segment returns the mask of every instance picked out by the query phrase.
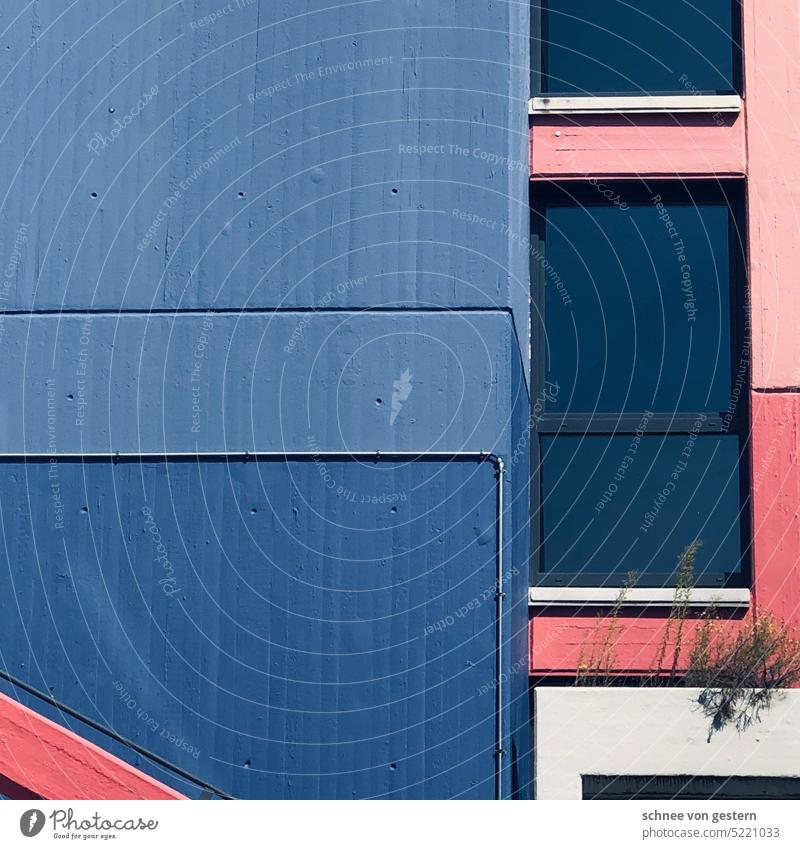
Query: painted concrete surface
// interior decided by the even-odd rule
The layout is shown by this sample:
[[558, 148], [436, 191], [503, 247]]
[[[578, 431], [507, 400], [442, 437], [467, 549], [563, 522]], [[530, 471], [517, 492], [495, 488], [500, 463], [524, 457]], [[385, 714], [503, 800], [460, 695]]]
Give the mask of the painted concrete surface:
[[0, 392], [6, 401], [0, 413], [1, 450], [11, 452], [254, 450], [269, 451], [328, 450], [505, 451], [515, 397], [525, 389], [513, 386], [511, 361], [516, 341], [508, 313], [459, 311], [445, 313], [305, 312], [286, 313], [106, 315], [6, 316], [1, 326], [0, 351], [8, 366], [0, 374]]
[[696, 702], [699, 690], [676, 688], [542, 688], [535, 690], [535, 768], [536, 798], [542, 800], [581, 799], [581, 776], [585, 774], [613, 775], [800, 776], [800, 738], [795, 731], [800, 720], [800, 692], [786, 691], [763, 716], [763, 721], [741, 734], [729, 727], [708, 739], [708, 723]]
[[[800, 572], [797, 559], [800, 537], [796, 507], [800, 494], [797, 470], [798, 387], [800, 380], [797, 326], [800, 319], [800, 298], [796, 281], [799, 258], [798, 196], [800, 152], [795, 103], [800, 81], [800, 66], [796, 55], [800, 18], [795, 4], [787, 1], [744, 0], [745, 110], [731, 125], [698, 117], [696, 130], [671, 119], [647, 119], [656, 126], [639, 127], [639, 121], [581, 119], [562, 120], [563, 128], [535, 122], [532, 135], [532, 173], [557, 175], [623, 173], [633, 176], [663, 171], [666, 160], [675, 164], [667, 170], [691, 176], [708, 167], [708, 173], [726, 174], [747, 166], [750, 312], [747, 330], [752, 336], [749, 353], [752, 372], [752, 444], [754, 599], [760, 606], [792, 624], [800, 623]], [[536, 615], [531, 622], [531, 669], [536, 673], [573, 673], [582, 646], [593, 637], [593, 611], [575, 609], [564, 615]], [[665, 613], [623, 618], [618, 663], [619, 669], [646, 670], [664, 627]]]
[[[599, 612], [595, 606], [561, 609], [556, 613], [544, 612], [534, 608], [530, 628], [530, 659], [532, 675], [574, 675], [580, 664], [590, 656], [593, 647], [599, 650], [606, 637], [606, 617], [612, 605]], [[611, 665], [613, 670], [622, 674], [647, 674], [653, 670], [666, 629], [670, 605], [665, 605], [659, 609], [653, 608], [621, 611], [616, 624], [618, 640]], [[698, 612], [695, 619], [689, 618], [684, 628], [684, 639], [690, 641], [699, 624], [702, 613]], [[671, 666], [674, 647], [674, 632], [667, 639], [664, 663]]]
[[743, 115], [711, 115], [607, 116], [586, 115], [567, 117], [538, 116], [531, 120], [531, 173], [534, 178], [557, 179], [575, 177], [584, 179], [588, 176], [615, 176], [635, 178], [645, 176], [740, 176], [745, 173], [746, 163], [745, 122]]
[[753, 401], [753, 471], [755, 591], [755, 599], [760, 608], [772, 611], [779, 617], [800, 627], [800, 517], [798, 510], [800, 499], [800, 395], [793, 393], [755, 393]]
[[74, 5], [4, 3], [5, 43], [0, 68], [4, 96], [2, 244], [35, 243], [13, 267], [6, 284], [9, 309], [312, 307], [340, 282], [370, 274], [372, 287], [354, 287], [335, 300], [335, 306], [520, 306], [524, 320], [527, 280], [525, 260], [527, 144], [527, 10], [521, 4], [378, 2], [332, 4], [323, 0], [244, 2], [211, 19], [225, 4], [210, 0], [171, 3], [150, 11], [130, 1], [110, 9], [95, 0]]
[[797, 284], [800, 259], [800, 127], [796, 108], [800, 74], [797, 46], [800, 35], [800, 15], [793, 0], [745, 0], [744, 11], [745, 78], [747, 106], [750, 266], [752, 303], [753, 367], [753, 387], [772, 389], [796, 389], [800, 384], [800, 342], [796, 329], [800, 321], [800, 289]]
[[[3, 502], [2, 596], [8, 601], [0, 629], [4, 663], [26, 681], [234, 796], [248, 798], [494, 798], [497, 679], [497, 480], [491, 462], [278, 462], [74, 462], [4, 463], [0, 468]], [[37, 700], [18, 694], [31, 708], [41, 709]], [[90, 740], [108, 745], [99, 734], [84, 733]], [[64, 511], [53, 498], [54, 483]], [[134, 763], [150, 772], [144, 758]], [[517, 587], [507, 575], [509, 594]]]
[[[513, 440], [525, 439], [529, 255], [527, 197], [528, 4], [383, 0], [331, 4], [323, 0], [164, 3], [156, 9], [126, 0], [110, 8], [97, 0], [72, 4], [12, 0], [0, 11], [0, 349], [8, 364], [1, 386], [0, 451], [352, 450], [493, 450], [509, 458]], [[267, 607], [240, 584], [223, 584], [228, 563], [253, 550], [248, 522], [262, 521], [263, 546], [280, 537], [266, 501], [225, 530], [221, 515], [232, 506], [229, 486], [243, 496], [261, 490], [209, 465], [183, 467], [180, 474], [130, 468], [57, 463], [59, 498], [40, 469], [3, 465], [0, 498], [5, 534], [17, 544], [0, 577], [45, 605], [45, 586], [55, 595], [35, 654], [26, 650], [31, 609], [5, 621], [2, 653], [21, 675], [53, 688], [61, 698], [146, 739], [158, 752], [240, 796], [492, 795], [494, 690], [475, 695], [487, 679], [488, 660], [476, 661], [467, 646], [480, 642], [482, 659], [496, 640], [494, 627], [413, 642], [417, 670], [438, 639], [461, 640], [443, 668], [470, 680], [440, 699], [435, 678], [428, 701], [404, 678], [402, 649], [380, 655], [365, 620], [344, 624], [345, 661], [325, 657], [306, 688], [300, 659], [273, 711], [264, 692], [274, 654], [234, 634], [239, 621], [244, 629], [272, 632]], [[347, 526], [317, 525], [320, 551], [340, 565], [359, 545], [370, 566], [351, 577], [370, 581], [403, 545], [384, 533], [386, 502], [375, 503], [374, 473], [354, 461], [334, 475], [369, 501], [334, 505], [318, 465], [305, 465], [298, 523], [322, 521], [313, 509], [351, 512]], [[144, 478], [160, 480], [160, 500], [175, 509], [159, 520], [172, 550], [190, 553], [223, 611], [186, 613], [152, 581], [140, 590], [131, 570], [154, 577], [152, 559], [142, 547], [133, 567], [122, 554], [126, 537]], [[527, 578], [523, 566], [509, 579], [504, 652], [503, 727], [507, 754], [502, 793], [527, 786]], [[452, 592], [456, 610], [484, 593], [496, 550], [482, 521], [463, 525], [454, 466], [441, 463], [422, 499], [438, 529], [461, 526], [465, 537], [455, 550], [473, 551], [450, 566], [468, 579]], [[526, 563], [526, 457], [508, 463], [504, 542], [519, 564]], [[206, 689], [166, 659], [173, 644], [197, 653], [197, 633], [209, 633], [201, 673], [220, 686]], [[278, 582], [271, 600], [313, 619], [322, 602]], [[433, 612], [399, 600], [395, 628], [424, 631]], [[92, 629], [66, 625], [88, 610], [103, 651], [119, 651], [114, 680], [100, 660]], [[470, 481], [461, 494], [488, 512], [495, 480]], [[214, 524], [202, 520], [203, 491], [190, 484], [188, 468], [207, 481], [214, 501]], [[419, 534], [427, 543], [407, 569], [420, 569], [441, 554], [441, 539]], [[307, 627], [305, 651], [326, 653], [339, 639]], [[291, 543], [275, 561], [293, 557], [299, 580], [317, 568]], [[349, 691], [340, 728], [330, 719], [339, 682]], [[87, 531], [100, 507], [128, 504], [127, 511]], [[156, 731], [123, 705], [113, 681], [120, 681]], [[292, 491], [286, 478], [263, 485], [274, 505]], [[397, 599], [353, 584], [390, 612]], [[200, 761], [170, 740], [201, 740]], [[295, 650], [284, 632], [271, 636], [277, 651]], [[401, 696], [381, 690], [391, 669]], [[350, 746], [354, 730], [369, 732], [368, 742]], [[145, 530], [131, 523], [127, 535], [141, 543]], [[113, 612], [103, 602], [106, 584], [114, 597]], [[334, 607], [345, 594], [327, 586]], [[239, 703], [255, 687], [254, 704]]]
[[[800, 627], [800, 566], [797, 553], [800, 549], [800, 518], [796, 509], [800, 499], [800, 437], [798, 433], [800, 418], [800, 396], [794, 393], [755, 393], [751, 394], [752, 414], [752, 481], [754, 545], [753, 554], [753, 598], [759, 609], [770, 612], [791, 626]], [[583, 647], [597, 640], [594, 610], [574, 608], [535, 614], [531, 621], [531, 671], [535, 674], [569, 674], [575, 671]], [[647, 672], [650, 668], [665, 625], [667, 610], [621, 614], [619, 622], [621, 630], [615, 668], [622, 671]]]
[[0, 693], [0, 780], [6, 779], [45, 799], [94, 799], [98, 800], [179, 799], [184, 797], [171, 788], [140, 772], [114, 756]]

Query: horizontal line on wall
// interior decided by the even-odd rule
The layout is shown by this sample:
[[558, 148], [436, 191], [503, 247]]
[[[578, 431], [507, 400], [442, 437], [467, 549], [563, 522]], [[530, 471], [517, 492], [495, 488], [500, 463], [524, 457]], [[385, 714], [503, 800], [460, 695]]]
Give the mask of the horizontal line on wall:
[[162, 308], [149, 310], [143, 309], [118, 310], [104, 309], [44, 309], [22, 310], [0, 310], [0, 317], [23, 316], [27, 317], [50, 316], [106, 316], [115, 317], [203, 315], [278, 314], [341, 313], [358, 315], [364, 313], [512, 313], [511, 306], [491, 306], [452, 307], [442, 306], [371, 306], [362, 308], [350, 306], [346, 307], [331, 307], [321, 308], [296, 306], [288, 307], [208, 308], [186, 308], [176, 309]]
[[696, 95], [689, 93], [685, 95], [669, 95], [571, 96], [534, 97], [529, 100], [529, 115], [612, 114], [642, 114], [663, 113], [667, 114], [688, 113], [737, 113], [741, 110], [742, 100], [739, 95]]
[[[556, 587], [537, 586], [529, 588], [529, 605], [537, 607], [559, 607], [612, 606], [618, 601], [622, 588]], [[713, 605], [719, 608], [737, 608], [748, 607], [750, 602], [750, 590], [746, 588], [693, 588], [690, 592], [689, 606], [706, 608]], [[630, 588], [622, 605], [633, 607], [671, 607], [675, 599], [675, 588]]]
[[396, 306], [392, 307], [372, 306], [362, 308], [354, 307], [329, 307], [325, 308], [305, 307], [204, 308], [189, 308], [173, 309], [163, 308], [150, 310], [140, 309], [121, 310], [101, 309], [77, 309], [61, 310], [53, 309], [31, 310], [0, 310], [0, 316], [72, 316], [95, 315], [116, 317], [121, 316], [152, 316], [209, 315], [269, 314], [326, 313], [436, 313], [463, 312], [486, 313], [496, 312], [511, 313], [511, 306], [492, 306], [451, 307], [441, 306], [409, 307]]
[[492, 451], [466, 450], [444, 451], [415, 451], [373, 450], [333, 451], [317, 450], [254, 451], [240, 450], [201, 451], [152, 451], [130, 452], [117, 451], [101, 452], [65, 452], [61, 453], [39, 452], [0, 452], [0, 461], [54, 461], [79, 460], [113, 462], [119, 461], [154, 460], [164, 461], [177, 460], [229, 460], [235, 462], [253, 462], [261, 460], [284, 460], [328, 458], [369, 462], [400, 460], [404, 461], [419, 460], [430, 460], [435, 461], [469, 459], [480, 461], [488, 461], [502, 468], [503, 464], [502, 458]]

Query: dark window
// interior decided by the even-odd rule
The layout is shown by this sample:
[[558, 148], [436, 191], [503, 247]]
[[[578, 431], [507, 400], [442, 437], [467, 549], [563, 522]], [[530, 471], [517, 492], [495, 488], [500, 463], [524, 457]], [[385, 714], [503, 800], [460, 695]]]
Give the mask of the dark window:
[[651, 94], [741, 94], [740, 0], [672, 0], [533, 0], [533, 41], [532, 45], [534, 94], [570, 95]]
[[749, 530], [749, 487], [747, 455], [749, 368], [740, 182], [691, 184], [626, 182], [592, 183], [536, 184], [534, 188], [532, 255], [532, 310], [534, 383], [537, 427], [533, 467], [534, 581], [567, 585], [618, 585], [628, 572], [637, 572], [639, 585], [663, 586], [673, 584], [680, 554], [695, 538], [702, 542], [694, 567], [698, 586], [745, 586]]
[[[618, 776], [584, 775], [582, 780], [583, 799], [596, 800], [749, 800], [789, 800], [800, 799], [800, 779], [788, 777], [704, 776]], [[653, 827], [658, 827], [659, 822], [653, 822]]]
[[[547, 287], [545, 307], [549, 342], [548, 381], [558, 381], [563, 389], [552, 409], [612, 412], [647, 409], [668, 412], [680, 405], [693, 411], [723, 410], [728, 404], [730, 383], [730, 312], [728, 207], [723, 203], [696, 204], [683, 199], [666, 206], [671, 223], [666, 228], [654, 204], [630, 205], [625, 209], [593, 203], [585, 205], [566, 201], [549, 206], [545, 222], [548, 261], [568, 284], [570, 309], [564, 309], [563, 290]], [[679, 237], [669, 238], [670, 226]]]

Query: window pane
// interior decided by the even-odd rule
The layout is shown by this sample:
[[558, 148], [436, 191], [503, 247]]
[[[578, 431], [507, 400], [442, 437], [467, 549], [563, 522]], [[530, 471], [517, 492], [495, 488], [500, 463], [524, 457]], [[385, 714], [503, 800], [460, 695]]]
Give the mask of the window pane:
[[540, 4], [545, 10], [543, 36], [544, 92], [553, 94], [674, 93], [710, 92], [731, 93], [735, 91], [732, 42], [732, 0], [673, 0], [547, 0]]
[[544, 518], [544, 572], [607, 576], [609, 584], [619, 583], [628, 571], [637, 571], [641, 576], [674, 574], [680, 553], [695, 539], [703, 541], [695, 563], [697, 583], [713, 586], [720, 584], [726, 573], [740, 571], [740, 510], [737, 436], [650, 435], [639, 438], [627, 436], [559, 436], [542, 438], [542, 491]]
[[721, 411], [728, 409], [731, 385], [729, 213], [725, 204], [695, 205], [684, 202], [667, 206], [658, 204], [550, 206], [546, 211], [545, 248], [547, 261], [545, 306], [547, 379], [560, 388], [547, 409], [552, 412]]

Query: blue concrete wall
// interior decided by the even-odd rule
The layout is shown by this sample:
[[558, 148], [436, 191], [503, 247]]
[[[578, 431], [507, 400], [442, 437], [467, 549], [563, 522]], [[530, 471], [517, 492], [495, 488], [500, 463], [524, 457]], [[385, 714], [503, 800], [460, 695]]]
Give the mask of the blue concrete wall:
[[[513, 449], [526, 440], [528, 323], [527, 206], [527, 4], [477, 2], [222, 0], [171, 3], [8, 0], [0, 10], [0, 346], [0, 452], [271, 451], [492, 451], [506, 459], [504, 669], [495, 670], [495, 605], [483, 603], [444, 631], [425, 631], [484, 594], [494, 581], [494, 480], [490, 467], [427, 462], [400, 470], [344, 462], [328, 482], [318, 463], [219, 464], [4, 463], [0, 468], [0, 580], [18, 604], [1, 626], [4, 667], [237, 796], [492, 796], [495, 679], [504, 675], [504, 795], [527, 794], [527, 454]], [[184, 564], [183, 597], [165, 595], [140, 510], [149, 503], [174, 563]], [[105, 746], [184, 789], [183, 783], [98, 737]], [[373, 504], [371, 498], [403, 490], [406, 502]], [[159, 728], [148, 727], [125, 703], [129, 697]]]
[[[0, 631], [3, 663], [41, 690], [53, 688], [60, 698], [234, 795], [248, 798], [491, 797], [494, 791], [495, 567], [495, 476], [491, 463], [462, 462], [367, 465], [326, 461], [323, 472], [349, 493], [346, 497], [320, 484], [321, 462], [93, 463], [3, 464], [4, 514], [19, 517], [14, 527], [4, 526], [5, 553], [1, 589], [5, 611]], [[24, 519], [28, 500], [46, 504], [54, 480], [68, 509], [61, 531], [55, 514]]]
[[[284, 313], [145, 315], [18, 315], [5, 317], [1, 342], [7, 365], [0, 373], [2, 429], [5, 451], [48, 451], [52, 440], [59, 451], [314, 450], [490, 450], [502, 443], [509, 426], [514, 338], [508, 317], [499, 312], [307, 313]], [[407, 368], [411, 373], [411, 392], [392, 424], [393, 384]]]

